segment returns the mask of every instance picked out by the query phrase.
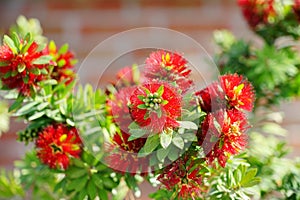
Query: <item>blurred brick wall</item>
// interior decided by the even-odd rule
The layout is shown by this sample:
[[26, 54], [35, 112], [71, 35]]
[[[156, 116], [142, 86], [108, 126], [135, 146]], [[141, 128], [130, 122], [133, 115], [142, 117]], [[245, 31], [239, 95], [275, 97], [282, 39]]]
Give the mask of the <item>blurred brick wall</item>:
[[[44, 30], [44, 34], [50, 39], [55, 40], [60, 45], [67, 42], [76, 54], [79, 60], [78, 69], [83, 60], [97, 44], [113, 35], [126, 30], [141, 27], [162, 27], [172, 29], [183, 33], [192, 38], [202, 45], [207, 52], [212, 53], [214, 48], [212, 44], [212, 34], [215, 29], [228, 29], [232, 31], [239, 37], [260, 41], [249, 30], [241, 15], [240, 11], [236, 5], [235, 0], [174, 0], [170, 1], [164, 0], [95, 0], [91, 1], [85, 0], [43, 0], [0, 0], [0, 30], [4, 31], [10, 24], [14, 23], [18, 15], [22, 14], [29, 18], [30, 17], [38, 18], [40, 21]], [[15, 142], [16, 137], [14, 133], [22, 124], [17, 124], [13, 123], [10, 132], [2, 137], [0, 141], [0, 165], [8, 167], [12, 165], [13, 161], [22, 155], [24, 151], [23, 144]], [[300, 102], [284, 104], [282, 108], [286, 113], [285, 125], [290, 132], [287, 142], [295, 148], [292, 155], [300, 155], [300, 134], [297, 133], [300, 128]], [[98, 81], [99, 77], [95, 77], [94, 72], [95, 68], [80, 70], [81, 83], [94, 83]], [[136, 57], [132, 57], [123, 64], [128, 65], [136, 59], [139, 54], [135, 54]], [[98, 60], [92, 60], [91, 64], [97, 65]], [[203, 73], [209, 73], [210, 69], [206, 68]], [[108, 81], [111, 76], [107, 75], [104, 81]], [[188, 55], [196, 52], [187, 52]], [[116, 44], [117, 47], [123, 44]], [[98, 55], [104, 57], [105, 60], [105, 55]], [[185, 44], [176, 44], [180, 46]]]

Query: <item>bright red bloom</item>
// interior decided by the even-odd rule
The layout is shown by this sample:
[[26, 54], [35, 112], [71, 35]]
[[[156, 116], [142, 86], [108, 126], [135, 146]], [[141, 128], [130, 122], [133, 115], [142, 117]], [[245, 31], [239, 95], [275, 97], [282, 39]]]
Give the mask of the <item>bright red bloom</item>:
[[163, 172], [158, 176], [157, 180], [161, 182], [167, 190], [172, 190], [178, 192], [177, 198], [181, 198], [186, 199], [200, 197], [203, 190], [202, 178], [200, 173], [201, 167], [200, 165], [195, 168], [196, 163], [191, 156], [185, 155], [178, 159], [163, 169]]
[[22, 42], [24, 46], [28, 45], [29, 46], [26, 52], [13, 52], [9, 46], [5, 45], [0, 47], [0, 64], [1, 62], [0, 71], [0, 77], [4, 87], [11, 89], [17, 89], [22, 95], [26, 96], [30, 96], [38, 87], [37, 83], [45, 79], [48, 72], [48, 63], [40, 64], [40, 62], [36, 62], [38, 59], [45, 55], [42, 51], [38, 51], [39, 45], [35, 42], [28, 44], [26, 42]]
[[248, 23], [250, 27], [254, 29], [260, 24], [269, 24], [269, 18], [271, 17], [275, 17], [277, 14], [274, 8], [274, 0], [238, 0], [239, 5], [242, 9], [243, 14]]
[[70, 157], [79, 158], [82, 150], [82, 142], [75, 127], [69, 127], [63, 124], [56, 124], [54, 125], [50, 125], [46, 127], [40, 132], [38, 137], [36, 141], [37, 155], [43, 163], [47, 165], [51, 168], [61, 168], [65, 169], [69, 166], [70, 162]]
[[250, 82], [244, 79], [243, 76], [240, 76], [236, 74], [227, 74], [229, 75], [224, 75], [219, 78], [221, 86], [225, 93], [227, 102], [229, 108], [243, 109], [249, 111], [253, 110], [253, 105], [255, 97], [254, 91], [253, 87]]
[[224, 91], [218, 83], [219, 82], [213, 82], [212, 84], [205, 88], [195, 93], [196, 96], [199, 97], [199, 102], [201, 109], [205, 112], [210, 112], [221, 109], [222, 108], [226, 108], [226, 103]]
[[145, 77], [146, 77], [151, 80], [153, 79], [164, 80], [170, 82], [175, 82], [182, 91], [184, 92], [188, 91], [193, 84], [193, 82], [190, 78], [191, 72], [187, 65], [187, 60], [183, 58], [180, 54], [168, 52], [160, 50], [152, 53], [150, 55], [146, 60], [145, 73]]
[[63, 82], [67, 85], [73, 81], [76, 76], [75, 72], [74, 71], [74, 65], [75, 65], [77, 61], [75, 58], [74, 54], [70, 51], [69, 52], [67, 44], [63, 45], [60, 49], [58, 49], [53, 41], [51, 41], [48, 46], [44, 51], [47, 54], [51, 55], [53, 58], [52, 66], [53, 64], [53, 69], [51, 73], [51, 78], [56, 80], [59, 82]]
[[130, 114], [129, 108], [130, 98], [134, 91], [136, 87], [125, 87], [121, 89], [118, 92], [113, 95], [111, 95], [111, 97], [107, 102], [107, 107], [109, 116], [112, 116], [113, 121], [123, 132], [128, 133], [129, 129], [128, 127], [133, 121]]
[[144, 145], [146, 141], [146, 138], [139, 138], [131, 141], [127, 141], [130, 135], [121, 131], [121, 133], [116, 133], [112, 139], [114, 145], [110, 146], [106, 160], [109, 166], [115, 170], [121, 173], [127, 173], [135, 174], [139, 172], [143, 175], [147, 174], [149, 165], [149, 157], [138, 157], [138, 153], [140, 150]]
[[227, 160], [230, 155], [235, 155], [245, 148], [247, 141], [247, 137], [245, 133], [249, 126], [245, 114], [238, 110], [233, 109], [231, 110], [220, 110], [214, 113], [209, 113], [206, 118], [202, 123], [201, 128], [197, 134], [199, 143], [203, 148], [207, 158], [209, 162], [213, 162], [217, 157], [219, 164], [223, 167], [225, 167]]
[[231, 74], [227, 75], [219, 76], [219, 82], [214, 82], [206, 88], [195, 93], [195, 95], [199, 97], [199, 102], [202, 110], [206, 112], [212, 112], [221, 109], [243, 109], [249, 111], [251, 111], [253, 107], [255, 96], [253, 87], [250, 82], [243, 78], [243, 77], [236, 74]]
[[178, 127], [179, 123], [175, 120], [181, 115], [181, 96], [177, 93], [175, 88], [165, 82], [154, 82], [146, 83], [136, 88], [130, 98], [130, 107], [131, 115], [134, 121], [142, 127], [148, 130], [152, 133], [160, 133], [163, 129]]

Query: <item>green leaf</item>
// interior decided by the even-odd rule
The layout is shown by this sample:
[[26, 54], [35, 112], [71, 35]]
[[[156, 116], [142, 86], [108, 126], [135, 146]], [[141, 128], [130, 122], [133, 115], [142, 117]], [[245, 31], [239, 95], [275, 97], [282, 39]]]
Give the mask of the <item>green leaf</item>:
[[80, 191], [76, 198], [77, 199], [78, 197], [78, 200], [85, 200], [87, 195], [88, 195], [87, 192], [88, 191], [84, 189]]
[[62, 46], [61, 47], [58, 52], [59, 55], [67, 53], [69, 46], [67, 43]]
[[148, 133], [148, 131], [144, 129], [140, 129], [142, 128], [138, 129], [131, 129], [129, 130], [130, 136], [128, 139], [128, 141], [131, 141], [135, 139], [140, 138], [146, 134]]
[[140, 129], [141, 127], [134, 121], [127, 127], [130, 129]]
[[143, 101], [145, 97], [143, 95], [139, 95], [137, 96], [139, 100]]
[[261, 181], [262, 180], [258, 177], [253, 178], [251, 181], [250, 181], [246, 183], [242, 183], [244, 184], [241, 186], [246, 187], [252, 187], [259, 184]]
[[32, 115], [27, 119], [30, 121], [32, 121], [41, 117], [44, 115], [45, 115], [46, 112], [44, 111], [39, 111], [41, 112], [37, 112]]
[[187, 140], [188, 141], [192, 141], [190, 142], [194, 141], [197, 141], [197, 137], [196, 137], [195, 133], [185, 133], [181, 135], [182, 138]]
[[100, 190], [98, 194], [100, 198], [100, 200], [108, 200], [108, 194], [106, 190], [101, 190], [101, 192]]
[[88, 183], [87, 187], [87, 191], [88, 195], [90, 198], [91, 199], [95, 199], [95, 198], [97, 194], [97, 190], [95, 185], [93, 181], [90, 180]]
[[186, 129], [194, 130], [198, 130], [198, 126], [193, 122], [189, 121], [176, 121], [178, 122], [180, 127]]
[[66, 185], [66, 189], [69, 191], [78, 191], [76, 192], [83, 190], [87, 183], [87, 180], [89, 180], [85, 177], [82, 178], [74, 179], [67, 184]]
[[57, 64], [59, 67], [64, 67], [62, 66], [66, 65], [66, 60], [64, 59], [62, 59], [58, 61]]
[[61, 189], [63, 189], [65, 186], [67, 182], [67, 179], [65, 178], [64, 177], [61, 181], [56, 184], [53, 190], [54, 194], [55, 193]]
[[170, 145], [171, 148], [169, 152], [168, 157], [171, 161], [173, 161], [177, 160], [180, 156], [180, 150], [176, 147], [174, 145]]
[[171, 148], [170, 147], [169, 145], [168, 148], [164, 149], [165, 148], [161, 148], [157, 150], [157, 154], [155, 155], [157, 155], [157, 159], [161, 162], [163, 162], [165, 158], [166, 158], [169, 153]]
[[[93, 174], [91, 177], [91, 179], [94, 183], [99, 189], [103, 189], [103, 183], [102, 179], [99, 178], [97, 174]], [[101, 193], [100, 191], [99, 195]]]
[[164, 92], [164, 86], [162, 85], [158, 88], [157, 92], [159, 96], [162, 96]]
[[27, 114], [35, 110], [37, 108], [35, 107], [39, 102], [34, 101], [29, 103], [28, 103], [23, 106], [18, 110], [16, 111], [15, 116], [19, 116]]
[[139, 157], [143, 157], [150, 154], [159, 146], [160, 142], [160, 138], [158, 134], [155, 134], [147, 138], [146, 142], [142, 149], [139, 151], [138, 155]]
[[9, 36], [5, 35], [4, 34], [3, 42], [10, 47], [10, 48], [14, 54], [18, 54], [18, 48], [16, 47], [14, 42]]
[[249, 170], [248, 170], [246, 174], [242, 177], [242, 179], [240, 183], [242, 186], [246, 185], [250, 182], [251, 182], [253, 178], [254, 178], [257, 173], [257, 168], [253, 168]]
[[16, 32], [12, 32], [11, 37], [16, 47], [19, 48], [20, 46], [20, 40], [18, 34]]
[[48, 47], [50, 52], [56, 52], [56, 50], [57, 48], [55, 43], [52, 39], [49, 43]]
[[15, 101], [9, 108], [9, 112], [13, 111], [17, 109], [22, 105], [23, 101], [25, 98], [26, 97], [20, 96], [15, 100]]
[[29, 80], [29, 78], [30, 77], [26, 76], [22, 78], [24, 82], [24, 83], [28, 84]]
[[44, 103], [40, 103], [37, 107], [37, 110], [40, 111], [46, 108], [49, 104], [49, 102], [42, 102]]
[[23, 63], [22, 63], [18, 65], [18, 72], [21, 73], [26, 69], [26, 65]]
[[126, 173], [125, 176], [125, 181], [127, 185], [129, 188], [130, 189], [136, 190], [134, 189], [138, 188], [137, 179], [136, 181], [135, 177], [130, 174]]
[[147, 106], [145, 104], [141, 104], [137, 106], [137, 108], [142, 109], [147, 109]]
[[70, 167], [66, 172], [67, 177], [71, 179], [76, 179], [85, 175], [86, 175], [87, 177], [88, 173], [87, 169], [83, 168], [74, 167]]
[[173, 135], [173, 131], [168, 131], [168, 132], [164, 130], [163, 130], [160, 135], [160, 142], [161, 146], [165, 149], [171, 144]]
[[22, 54], [26, 53], [34, 41], [30, 32], [28, 32], [25, 37], [25, 41], [27, 41], [23, 47], [22, 46], [21, 52]]
[[42, 56], [32, 62], [32, 64], [40, 65], [45, 64], [50, 64], [48, 63], [52, 60], [52, 56], [48, 55], [43, 55], [45, 56]]
[[71, 126], [75, 126], [75, 122], [72, 120], [68, 118], [66, 120], [67, 124]]
[[116, 187], [117, 185], [118, 184], [111, 179], [113, 178], [108, 177], [104, 177], [106, 176], [102, 177], [102, 179], [104, 186], [108, 189], [112, 189]]
[[179, 148], [179, 149], [183, 149], [184, 147], [184, 140], [179, 136], [175, 136], [172, 140], [173, 144]]
[[41, 70], [39, 68], [35, 67], [33, 68], [29, 71], [35, 75], [40, 75], [41, 74]]

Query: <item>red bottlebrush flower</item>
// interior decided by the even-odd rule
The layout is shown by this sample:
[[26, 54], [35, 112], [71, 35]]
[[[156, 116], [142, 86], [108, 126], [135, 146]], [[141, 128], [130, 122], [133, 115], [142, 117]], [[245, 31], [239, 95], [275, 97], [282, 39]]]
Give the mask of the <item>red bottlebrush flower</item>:
[[238, 0], [239, 5], [242, 9], [243, 14], [248, 23], [250, 27], [254, 29], [260, 24], [269, 24], [269, 18], [271, 17], [275, 17], [277, 14], [274, 8], [274, 0]]
[[246, 116], [241, 111], [234, 109], [230, 110], [220, 110], [214, 113], [209, 113], [206, 118], [202, 123], [201, 130], [197, 133], [199, 143], [203, 148], [207, 158], [209, 162], [213, 162], [217, 157], [219, 164], [223, 167], [225, 167], [227, 160], [230, 155], [235, 155], [245, 148], [247, 141], [247, 137], [245, 133], [248, 128], [249, 128]]
[[202, 110], [206, 112], [212, 112], [221, 109], [243, 109], [249, 111], [251, 111], [253, 107], [255, 96], [253, 87], [250, 82], [243, 78], [243, 77], [236, 74], [224, 75], [218, 78], [220, 82], [214, 82], [206, 88], [195, 93], [196, 96], [199, 97], [199, 102]]
[[219, 78], [221, 85], [221, 86], [225, 93], [227, 102], [229, 108], [243, 109], [249, 111], [253, 110], [253, 105], [255, 97], [254, 90], [250, 82], [244, 79], [243, 76], [240, 76], [236, 74], [227, 74], [229, 75], [224, 75]]
[[130, 135], [126, 133], [121, 131], [121, 133], [116, 133], [112, 139], [113, 143], [114, 144], [109, 147], [108, 155], [106, 158], [107, 164], [112, 168], [117, 171], [121, 173], [128, 173], [135, 174], [139, 172], [142, 175], [146, 175], [149, 171], [149, 157], [138, 157], [138, 153], [140, 150], [144, 145], [146, 141], [146, 138], [139, 138], [131, 141], [127, 141]]
[[174, 190], [178, 193], [177, 198], [182, 199], [197, 198], [201, 197], [201, 193], [204, 189], [202, 182], [202, 178], [200, 174], [201, 166], [195, 167], [196, 163], [191, 156], [185, 155], [178, 159], [163, 169], [162, 173], [158, 176], [157, 180], [161, 182], [168, 190]]
[[75, 72], [74, 71], [74, 65], [75, 65], [77, 61], [75, 58], [74, 54], [70, 51], [68, 50], [68, 46], [67, 44], [63, 45], [60, 49], [58, 49], [53, 41], [51, 41], [48, 46], [44, 51], [46, 53], [52, 56], [53, 57], [53, 61], [52, 66], [53, 64], [53, 69], [51, 73], [51, 78], [56, 80], [59, 82], [63, 82], [67, 85], [73, 81], [76, 76]]
[[118, 92], [113, 95], [111, 95], [111, 97], [107, 102], [108, 116], [112, 116], [113, 122], [117, 124], [118, 126], [123, 132], [128, 133], [129, 129], [128, 127], [133, 121], [130, 114], [129, 109], [130, 98], [132, 95], [136, 87], [125, 87], [121, 89]]
[[163, 129], [178, 127], [179, 123], [175, 120], [181, 115], [181, 97], [172, 86], [165, 82], [150, 82], [144, 84], [141, 86], [136, 88], [130, 98], [130, 109], [131, 115], [134, 121], [142, 127], [148, 130], [152, 133], [160, 133]]
[[222, 108], [226, 108], [226, 104], [225, 95], [223, 90], [220, 85], [216, 82], [215, 82], [210, 85], [202, 90], [199, 91], [194, 94], [198, 97], [199, 97], [199, 102], [201, 109], [205, 112], [210, 112], [221, 109]]
[[193, 82], [190, 78], [191, 72], [187, 65], [187, 60], [183, 58], [180, 54], [168, 52], [160, 50], [152, 53], [150, 55], [146, 60], [145, 73], [145, 77], [146, 77], [151, 80], [154, 79], [164, 80], [170, 82], [175, 82], [178, 86], [183, 92], [183, 93], [190, 89], [190, 88], [193, 84]]
[[47, 165], [51, 168], [61, 168], [65, 169], [69, 166], [70, 162], [70, 157], [79, 158], [82, 150], [82, 142], [75, 127], [69, 127], [63, 124], [56, 124], [54, 125], [50, 125], [45, 128], [40, 132], [38, 137], [36, 141], [37, 155], [43, 163]]
[[[49, 60], [42, 63], [39, 59], [44, 56], [47, 56], [42, 52], [38, 50], [39, 46], [36, 42], [28, 43], [24, 41], [20, 42], [23, 46], [22, 50], [17, 49], [20, 47], [15, 47], [16, 49], [13, 49], [6, 44], [0, 47], [0, 64], [1, 62], [0, 71], [0, 77], [4, 87], [11, 89], [16, 89], [24, 96], [30, 96], [38, 87], [37, 83], [45, 79], [48, 72], [48, 68]], [[26, 46], [28, 47], [26, 51], [24, 50]]]

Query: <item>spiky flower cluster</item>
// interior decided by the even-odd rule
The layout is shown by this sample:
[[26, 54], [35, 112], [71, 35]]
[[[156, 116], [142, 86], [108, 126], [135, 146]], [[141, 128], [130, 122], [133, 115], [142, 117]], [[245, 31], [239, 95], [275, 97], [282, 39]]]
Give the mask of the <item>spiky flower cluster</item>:
[[274, 22], [274, 18], [277, 14], [274, 7], [274, 0], [238, 0], [239, 7], [240, 6], [241, 6], [243, 14], [247, 21], [250, 27], [254, 29], [261, 24], [270, 24], [273, 20]]
[[48, 47], [44, 49], [44, 52], [52, 56], [52, 63], [53, 67], [51, 73], [51, 78], [56, 80], [59, 82], [63, 82], [67, 85], [73, 81], [75, 77], [74, 66], [75, 65], [77, 61], [75, 58], [74, 54], [70, 51], [68, 49], [68, 45], [66, 44], [61, 47], [62, 48], [57, 48], [56, 43], [55, 45], [54, 41], [50, 41]]
[[232, 155], [235, 155], [245, 148], [247, 141], [246, 131], [249, 127], [246, 116], [241, 110], [252, 111], [254, 100], [254, 91], [252, 85], [245, 79], [243, 77], [236, 74], [224, 75], [219, 77], [219, 82], [214, 82], [206, 88], [195, 93], [199, 98], [200, 107], [208, 114], [201, 125], [201, 129], [199, 129], [197, 134], [198, 142], [203, 148], [208, 161], [212, 163], [216, 158], [222, 167], [225, 167], [227, 159]]
[[151, 82], [143, 84], [141, 87], [136, 88], [131, 96], [130, 101], [130, 109], [132, 118], [137, 124], [153, 133], [159, 133], [168, 128], [173, 128], [178, 127], [178, 123], [176, 121], [181, 114], [181, 97], [174, 87], [173, 87], [166, 82]]
[[48, 47], [44, 48], [43, 45], [39, 44], [29, 34], [24, 38], [20, 38], [18, 35], [14, 34], [10, 37], [5, 35], [3, 40], [4, 44], [0, 48], [0, 77], [3, 87], [2, 89], [17, 89], [22, 96], [31, 97], [35, 95], [40, 88], [39, 83], [46, 80], [53, 79], [57, 80], [59, 82], [69, 83], [74, 79], [75, 75], [73, 71], [74, 65], [75, 64], [74, 55], [65, 48], [67, 47], [57, 50], [55, 44], [52, 42], [49, 43]]
[[197, 198], [201, 197], [203, 181], [202, 175], [200, 173], [201, 167], [196, 164], [198, 162], [188, 155], [184, 155], [184, 156], [175, 161], [171, 164], [166, 167], [160, 174], [157, 179], [169, 190], [176, 191], [177, 194], [176, 198], [181, 199]]
[[18, 46], [16, 46], [12, 40], [7, 36], [5, 38], [6, 43], [0, 47], [0, 77], [2, 82], [4, 86], [9, 89], [17, 89], [21, 94], [25, 96], [29, 96], [34, 93], [37, 89], [38, 85], [36, 84], [40, 81], [45, 80], [48, 73], [48, 68], [50, 59], [45, 59], [43, 63], [43, 58], [45, 58], [45, 54], [39, 49], [39, 45], [34, 41], [22, 40], [17, 39]]
[[163, 80], [170, 82], [175, 82], [178, 87], [184, 92], [185, 92], [190, 89], [194, 82], [190, 79], [191, 71], [188, 67], [188, 63], [186, 59], [182, 57], [179, 53], [175, 53], [161, 50], [162, 51], [157, 51], [150, 54], [149, 58], [146, 59], [145, 73], [145, 77], [149, 79], [150, 80], [154, 79]]
[[144, 157], [140, 158], [138, 157], [138, 153], [140, 150], [144, 145], [146, 141], [146, 138], [140, 138], [130, 141], [129, 140], [130, 135], [122, 131], [119, 133], [114, 134], [113, 139], [112, 137], [113, 143], [113, 145], [109, 147], [109, 151], [110, 151], [106, 161], [111, 168], [123, 174], [128, 173], [135, 174], [139, 172], [142, 175], [146, 175], [149, 171], [149, 157]]
[[[188, 92], [193, 86], [193, 81], [189, 78], [191, 71], [187, 65], [187, 61], [179, 54], [159, 50], [150, 54], [146, 61], [145, 71], [139, 75], [144, 78], [137, 80], [133, 75], [137, 68], [130, 69], [126, 67], [117, 73], [117, 84], [113, 84], [116, 88], [115, 92], [109, 94], [107, 105], [108, 116], [112, 119], [117, 131], [113, 133], [112, 141], [108, 148], [108, 154], [105, 161], [116, 171], [123, 173], [127, 172], [133, 174], [140, 173], [144, 174], [148, 172], [151, 161], [155, 155], [155, 150], [167, 149], [171, 142], [166, 142], [167, 138], [173, 138], [172, 134], [178, 134], [180, 128], [184, 109], [200, 109], [207, 114], [205, 119], [198, 124], [198, 130], [194, 131], [197, 141], [190, 147], [188, 152], [182, 156], [178, 154], [176, 161], [164, 159], [171, 164], [161, 170], [158, 179], [166, 189], [174, 191], [179, 199], [186, 199], [199, 197], [204, 187], [199, 186], [203, 183], [199, 163], [204, 162], [212, 164], [217, 160], [223, 168], [231, 155], [236, 155], [244, 149], [247, 143], [246, 131], [249, 127], [247, 119], [242, 110], [252, 111], [254, 99], [253, 86], [242, 76], [236, 74], [220, 76], [218, 81], [199, 91], [189, 94]], [[185, 140], [176, 138], [180, 141], [173, 143], [183, 149]], [[199, 157], [198, 150], [202, 148], [206, 155], [204, 159]], [[158, 143], [149, 144], [149, 137], [158, 139]], [[148, 153], [148, 148], [152, 148], [154, 155]], [[167, 152], [165, 157], [169, 157]]]
[[36, 141], [37, 155], [41, 160], [45, 164], [52, 168], [60, 168], [65, 169], [69, 166], [70, 162], [70, 158], [79, 158], [82, 150], [82, 142], [80, 138], [76, 128], [72, 127], [68, 127], [67, 125], [63, 124], [52, 124], [54, 125], [49, 125], [42, 130], [38, 133], [38, 137]]

